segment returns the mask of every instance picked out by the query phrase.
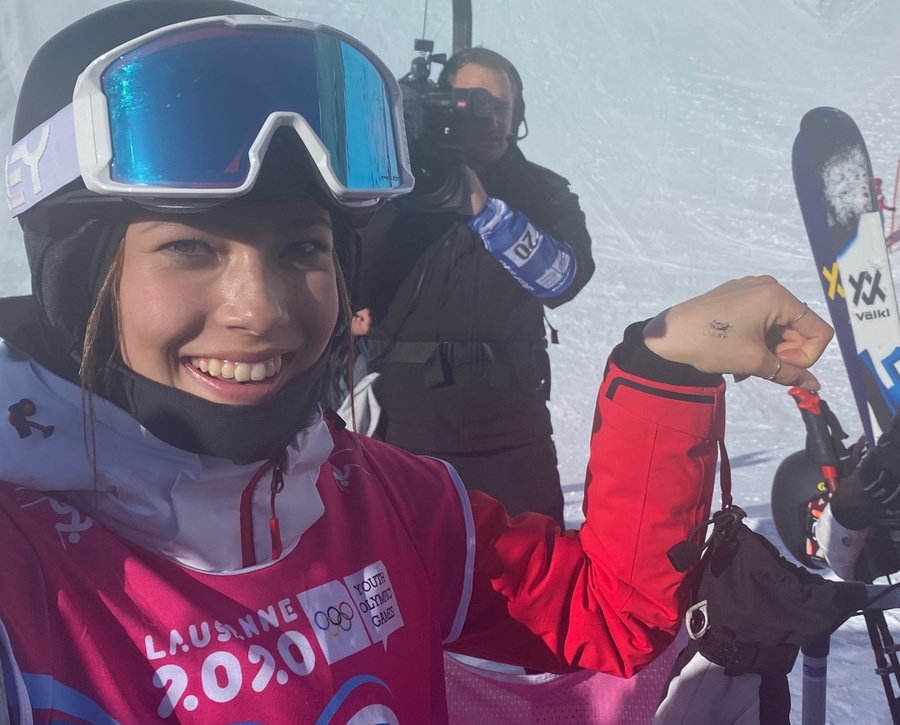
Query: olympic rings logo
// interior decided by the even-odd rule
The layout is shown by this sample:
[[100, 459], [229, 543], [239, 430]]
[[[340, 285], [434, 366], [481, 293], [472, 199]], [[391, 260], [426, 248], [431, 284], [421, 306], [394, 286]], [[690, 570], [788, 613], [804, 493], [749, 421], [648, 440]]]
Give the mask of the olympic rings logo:
[[315, 625], [321, 630], [327, 632], [330, 636], [335, 637], [339, 635], [343, 631], [349, 631], [352, 627], [352, 623], [355, 613], [350, 603], [345, 601], [336, 607], [331, 605], [324, 611], [319, 610], [315, 613], [314, 618]]

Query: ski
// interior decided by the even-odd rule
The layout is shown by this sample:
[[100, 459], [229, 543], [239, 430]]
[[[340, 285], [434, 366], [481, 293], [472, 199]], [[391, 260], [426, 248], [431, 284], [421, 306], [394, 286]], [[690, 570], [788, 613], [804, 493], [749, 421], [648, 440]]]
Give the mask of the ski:
[[793, 147], [792, 160], [794, 183], [805, 226], [864, 431], [871, 445], [890, 423], [900, 406], [900, 322], [881, 216], [870, 159], [862, 134], [850, 116], [837, 108], [821, 107], [809, 111], [803, 118]]

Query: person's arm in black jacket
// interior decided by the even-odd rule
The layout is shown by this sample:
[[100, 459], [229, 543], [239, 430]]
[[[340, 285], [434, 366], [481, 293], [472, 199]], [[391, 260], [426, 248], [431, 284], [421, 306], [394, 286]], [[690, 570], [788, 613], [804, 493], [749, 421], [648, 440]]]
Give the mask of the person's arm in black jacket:
[[592, 241], [587, 228], [585, 215], [580, 205], [579, 198], [570, 188], [568, 180], [557, 174], [541, 168], [547, 178], [542, 185], [546, 187], [544, 193], [545, 203], [540, 214], [534, 213], [534, 222], [557, 239], [564, 241], [573, 252], [576, 262], [576, 273], [571, 285], [561, 294], [543, 302], [547, 307], [555, 308], [574, 298], [591, 278], [596, 268], [592, 255]]
[[514, 176], [507, 169], [498, 182], [495, 174], [492, 185], [499, 189], [495, 196], [489, 196], [474, 172], [468, 170], [470, 228], [482, 239], [487, 249], [523, 287], [549, 307], [556, 307], [573, 298], [583, 288], [594, 272], [594, 264], [591, 254], [591, 241], [577, 196], [570, 189], [566, 179], [548, 170], [521, 159], [519, 163], [508, 165], [515, 170]]

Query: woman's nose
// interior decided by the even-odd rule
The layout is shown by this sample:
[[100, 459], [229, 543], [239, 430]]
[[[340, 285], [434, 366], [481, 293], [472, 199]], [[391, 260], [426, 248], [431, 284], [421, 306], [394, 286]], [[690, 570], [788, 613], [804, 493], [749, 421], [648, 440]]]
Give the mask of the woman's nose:
[[251, 250], [230, 261], [226, 270], [220, 279], [222, 303], [220, 308], [221, 320], [228, 327], [242, 329], [257, 335], [263, 335], [288, 321], [287, 288], [275, 266], [255, 250]]

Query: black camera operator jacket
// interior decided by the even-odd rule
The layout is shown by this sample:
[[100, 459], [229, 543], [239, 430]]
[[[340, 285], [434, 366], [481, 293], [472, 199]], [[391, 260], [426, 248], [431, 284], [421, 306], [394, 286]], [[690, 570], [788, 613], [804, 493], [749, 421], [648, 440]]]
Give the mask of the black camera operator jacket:
[[576, 260], [576, 275], [564, 293], [542, 302], [523, 288], [486, 249], [483, 240], [466, 226], [468, 219], [451, 210], [418, 210], [410, 206], [386, 206], [362, 232], [362, 270], [357, 307], [369, 307], [374, 323], [367, 340], [371, 369], [381, 373], [375, 389], [387, 422], [386, 439], [394, 445], [417, 451], [467, 453], [522, 445], [547, 439], [552, 431], [546, 401], [549, 397], [550, 374], [542, 306], [555, 307], [573, 298], [594, 274], [591, 241], [579, 202], [565, 178], [526, 159], [515, 145], [501, 159], [479, 177], [487, 194], [526, 214], [532, 224], [569, 246]]

